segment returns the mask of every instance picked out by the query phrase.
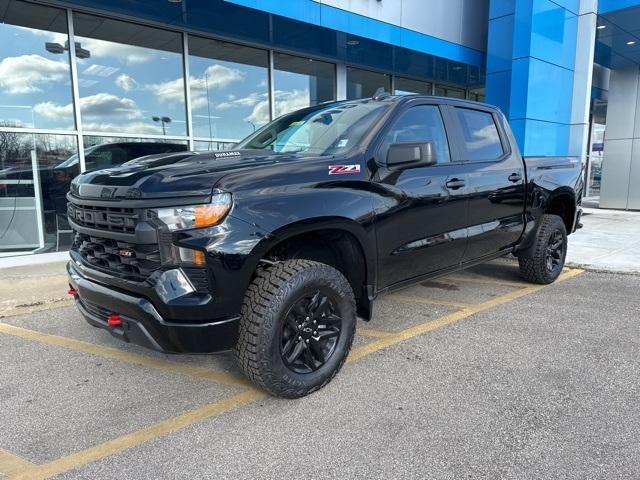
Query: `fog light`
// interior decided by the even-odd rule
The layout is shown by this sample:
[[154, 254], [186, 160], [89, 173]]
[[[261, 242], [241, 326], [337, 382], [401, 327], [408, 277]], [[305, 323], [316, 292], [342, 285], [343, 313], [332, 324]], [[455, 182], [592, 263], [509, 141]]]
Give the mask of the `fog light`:
[[192, 293], [196, 290], [184, 273], [179, 269], [172, 269], [162, 273], [158, 279], [155, 289], [162, 300], [166, 303], [176, 298]]

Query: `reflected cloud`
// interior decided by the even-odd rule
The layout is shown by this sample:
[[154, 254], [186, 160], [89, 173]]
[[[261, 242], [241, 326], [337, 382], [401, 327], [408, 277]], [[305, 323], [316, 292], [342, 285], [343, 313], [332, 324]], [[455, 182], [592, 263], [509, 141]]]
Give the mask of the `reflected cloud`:
[[[142, 112], [134, 100], [127, 98], [121, 98], [111, 94], [105, 93], [100, 93], [95, 95], [84, 97], [80, 99], [80, 108], [84, 118], [98, 118], [107, 116], [123, 116], [129, 119], [133, 119], [142, 117]], [[53, 118], [60, 116], [73, 114], [73, 104], [61, 105], [51, 102], [43, 102], [35, 105], [34, 109], [38, 114], [46, 117]]]
[[[278, 90], [274, 92], [275, 100], [275, 116], [277, 117], [295, 110], [306, 107], [310, 105], [310, 95], [308, 89], [302, 90], [295, 89], [291, 91], [284, 91]], [[263, 124], [269, 122], [269, 100], [265, 98], [256, 104], [251, 114], [245, 120], [259, 124]]]
[[4, 89], [5, 93], [14, 94], [25, 94], [37, 92], [41, 92], [44, 85], [69, 80], [69, 67], [67, 63], [61, 60], [57, 61], [48, 59], [36, 54], [31, 54], [12, 57], [7, 57], [0, 61], [0, 86]]
[[138, 87], [138, 85], [134, 78], [128, 75], [123, 73], [118, 76], [115, 81], [116, 85], [126, 92], [132, 91]]

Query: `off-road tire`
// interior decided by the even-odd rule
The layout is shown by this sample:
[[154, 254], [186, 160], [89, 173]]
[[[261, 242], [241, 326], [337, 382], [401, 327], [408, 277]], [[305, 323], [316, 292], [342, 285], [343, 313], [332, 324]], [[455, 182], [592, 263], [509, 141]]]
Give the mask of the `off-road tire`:
[[[562, 271], [566, 257], [567, 247], [567, 234], [565, 224], [561, 217], [549, 214], [545, 214], [537, 233], [535, 243], [526, 255], [518, 257], [520, 273], [528, 281], [539, 284], [549, 284], [555, 281]], [[551, 269], [547, 267], [547, 248], [551, 239], [555, 232], [559, 232], [562, 238], [562, 250], [558, 265]]]
[[[260, 268], [247, 290], [241, 311], [239, 337], [234, 352], [238, 365], [250, 380], [274, 396], [286, 398], [299, 398], [320, 389], [332, 380], [344, 363], [353, 341], [356, 323], [356, 307], [353, 291], [347, 279], [337, 270], [325, 264], [307, 260], [296, 259], [279, 262], [266, 268]], [[317, 288], [330, 292], [341, 313], [342, 327], [333, 352], [324, 365], [312, 372], [298, 373], [287, 367], [281, 353], [281, 334], [286, 314], [296, 301], [310, 291]]]

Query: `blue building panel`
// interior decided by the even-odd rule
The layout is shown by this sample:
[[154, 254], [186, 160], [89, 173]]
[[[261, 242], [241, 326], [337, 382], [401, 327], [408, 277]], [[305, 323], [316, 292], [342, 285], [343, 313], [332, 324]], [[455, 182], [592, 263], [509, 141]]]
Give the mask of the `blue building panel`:
[[572, 93], [573, 89], [573, 71], [542, 61], [532, 57], [514, 60], [512, 74], [512, 89], [510, 119], [520, 119], [524, 118], [567, 124], [571, 122]]
[[[562, 1], [542, 0], [514, 0], [513, 26], [509, 40], [509, 17], [495, 18], [489, 22], [489, 39], [487, 53], [488, 69], [486, 90], [488, 102], [499, 105], [505, 112], [510, 121], [522, 152], [526, 155], [537, 156], [569, 155], [575, 70], [579, 2], [571, 0]], [[491, 0], [491, 10], [496, 11], [505, 10], [505, 0]], [[512, 47], [508, 58], [508, 44]], [[502, 75], [497, 68], [506, 70]]]
[[513, 57], [513, 43], [514, 15], [510, 14], [493, 19], [489, 21], [490, 28], [488, 33], [487, 62], [487, 73], [490, 73], [511, 70], [511, 66]]

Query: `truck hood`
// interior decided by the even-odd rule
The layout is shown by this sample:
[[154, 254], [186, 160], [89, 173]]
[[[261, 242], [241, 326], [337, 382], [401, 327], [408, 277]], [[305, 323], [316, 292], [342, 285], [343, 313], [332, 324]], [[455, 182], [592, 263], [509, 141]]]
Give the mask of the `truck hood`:
[[82, 198], [105, 199], [143, 199], [208, 196], [221, 178], [232, 172], [253, 169], [295, 159], [296, 155], [273, 154], [272, 150], [238, 150], [204, 153], [184, 152], [147, 156], [126, 163], [121, 166], [87, 172], [76, 177], [71, 184], [71, 195]]

